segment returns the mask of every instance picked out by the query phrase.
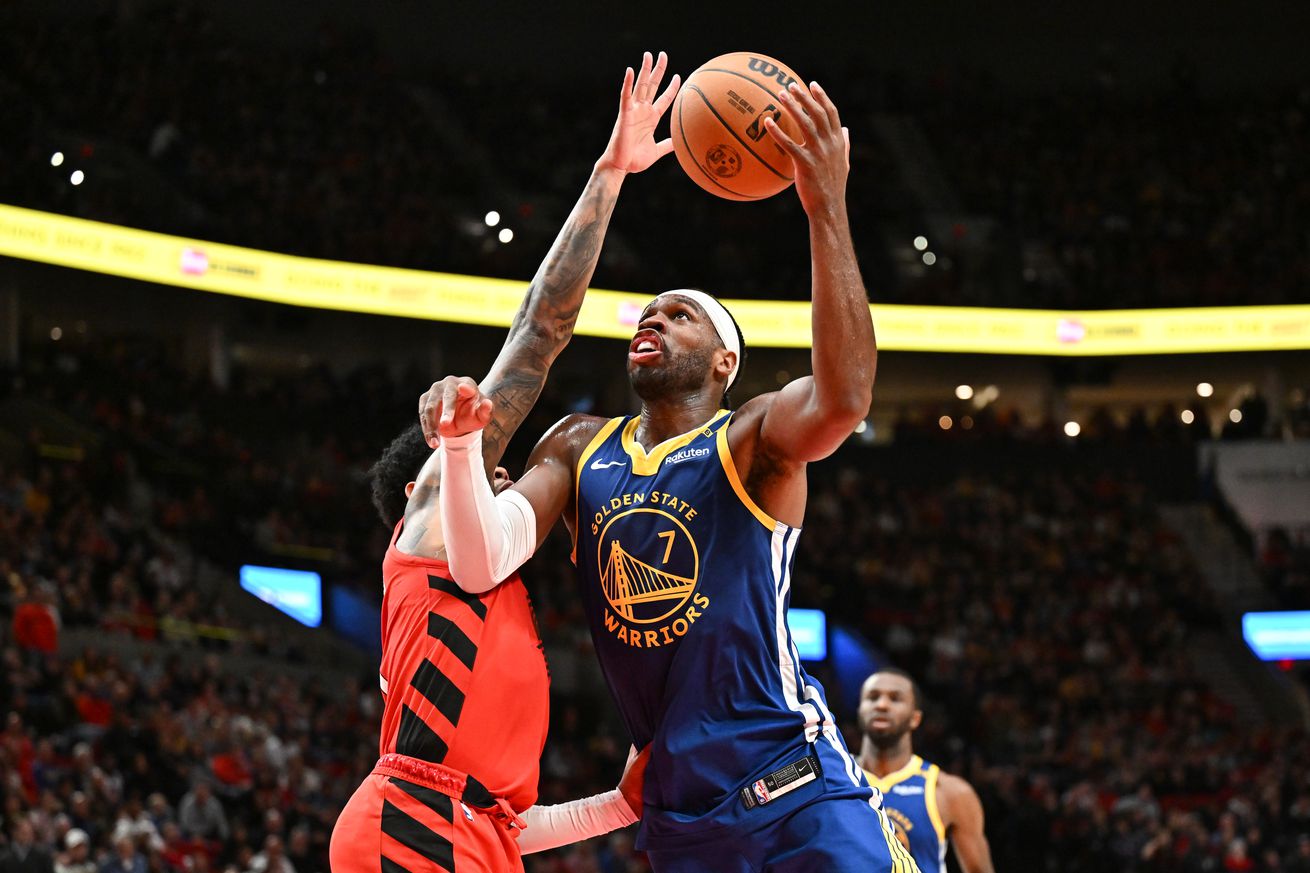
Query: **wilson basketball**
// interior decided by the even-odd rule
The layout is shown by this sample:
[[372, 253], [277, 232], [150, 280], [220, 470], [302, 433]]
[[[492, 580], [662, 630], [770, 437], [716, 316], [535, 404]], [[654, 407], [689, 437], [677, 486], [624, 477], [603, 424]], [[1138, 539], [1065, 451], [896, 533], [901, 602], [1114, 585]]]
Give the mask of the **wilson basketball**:
[[693, 181], [714, 195], [733, 200], [759, 200], [776, 194], [793, 184], [792, 158], [769, 136], [763, 120], [771, 115], [785, 132], [798, 142], [803, 138], [782, 107], [777, 93], [793, 81], [801, 81], [792, 70], [769, 56], [752, 52], [737, 52], [713, 58], [692, 73], [681, 88], [672, 107], [671, 134], [678, 161]]

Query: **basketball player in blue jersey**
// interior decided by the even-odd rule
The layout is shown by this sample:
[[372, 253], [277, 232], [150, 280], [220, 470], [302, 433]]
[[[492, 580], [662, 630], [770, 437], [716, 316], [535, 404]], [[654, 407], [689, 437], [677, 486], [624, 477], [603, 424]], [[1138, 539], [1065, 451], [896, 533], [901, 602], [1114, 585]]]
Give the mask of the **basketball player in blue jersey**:
[[786, 620], [794, 556], [807, 499], [806, 464], [826, 457], [845, 441], [869, 410], [877, 351], [868, 303], [851, 240], [845, 201], [849, 140], [834, 105], [818, 85], [793, 84], [780, 93], [780, 104], [798, 123], [804, 142], [793, 141], [769, 118], [766, 129], [793, 158], [797, 193], [809, 219], [812, 261], [813, 375], [748, 401], [733, 413], [723, 407], [742, 360], [743, 340], [733, 319], [719, 301], [699, 290], [661, 293], [644, 309], [627, 355], [627, 373], [642, 406], [640, 415], [608, 419], [573, 414], [544, 435], [517, 485], [495, 496], [480, 466], [480, 433], [494, 406], [471, 379], [449, 377], [428, 395], [424, 431], [439, 434], [442, 478], [441, 512], [452, 569], [463, 585], [491, 589], [527, 558], [561, 516], [574, 536], [577, 577], [600, 664], [634, 743], [651, 748], [643, 796], [644, 812], [638, 843], [659, 873], [802, 873], [914, 873], [914, 861], [895, 838], [879, 802], [839, 735], [820, 686], [803, 671]]
[[897, 826], [897, 835], [913, 855], [923, 873], [946, 873], [947, 840], [954, 846], [956, 858], [963, 873], [995, 873], [985, 832], [982, 806], [974, 789], [962, 778], [948, 774], [913, 753], [911, 736], [923, 720], [918, 686], [908, 674], [896, 668], [886, 668], [869, 676], [862, 688], [857, 717], [864, 735], [859, 761], [870, 783], [883, 793], [885, 811]]

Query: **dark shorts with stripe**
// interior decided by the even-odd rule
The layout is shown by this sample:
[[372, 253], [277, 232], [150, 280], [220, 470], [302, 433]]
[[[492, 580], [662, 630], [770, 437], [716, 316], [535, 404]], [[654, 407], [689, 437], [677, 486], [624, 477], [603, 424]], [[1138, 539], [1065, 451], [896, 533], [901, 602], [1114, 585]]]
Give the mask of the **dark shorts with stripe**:
[[750, 833], [725, 833], [717, 839], [678, 849], [647, 850], [652, 869], [658, 873], [816, 873], [920, 873], [913, 860], [894, 835], [890, 824], [881, 810], [876, 810], [867, 802], [851, 799], [832, 799], [813, 802]]
[[331, 873], [522, 873], [524, 868], [513, 832], [494, 817], [469, 808], [459, 800], [425, 786], [395, 776], [373, 773], [362, 783], [343, 810], [333, 831], [330, 848]]

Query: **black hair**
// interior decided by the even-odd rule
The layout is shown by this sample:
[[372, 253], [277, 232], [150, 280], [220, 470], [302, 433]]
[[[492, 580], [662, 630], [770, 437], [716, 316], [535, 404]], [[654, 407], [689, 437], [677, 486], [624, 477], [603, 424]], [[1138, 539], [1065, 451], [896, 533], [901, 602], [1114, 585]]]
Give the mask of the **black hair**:
[[405, 429], [391, 442], [368, 472], [371, 488], [372, 501], [384, 525], [392, 527], [403, 518], [408, 499], [405, 493], [406, 485], [417, 478], [432, 451], [426, 442], [421, 425], [416, 422]]
[[906, 679], [910, 683], [914, 704], [914, 709], [923, 710], [923, 697], [920, 687], [912, 675], [900, 668], [892, 666], [884, 666], [875, 671], [875, 675], [879, 673], [893, 675]]

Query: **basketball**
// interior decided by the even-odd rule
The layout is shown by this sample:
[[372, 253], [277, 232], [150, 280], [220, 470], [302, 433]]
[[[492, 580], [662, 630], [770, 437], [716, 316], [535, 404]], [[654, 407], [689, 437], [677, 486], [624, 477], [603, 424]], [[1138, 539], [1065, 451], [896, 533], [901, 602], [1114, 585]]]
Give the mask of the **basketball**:
[[792, 158], [769, 136], [763, 120], [770, 115], [797, 143], [803, 140], [796, 126], [782, 108], [777, 93], [793, 81], [801, 81], [791, 69], [771, 57], [756, 52], [736, 52], [713, 58], [688, 76], [672, 107], [671, 134], [677, 159], [691, 179], [713, 195], [732, 200], [744, 201], [765, 199], [789, 187], [793, 181]]

